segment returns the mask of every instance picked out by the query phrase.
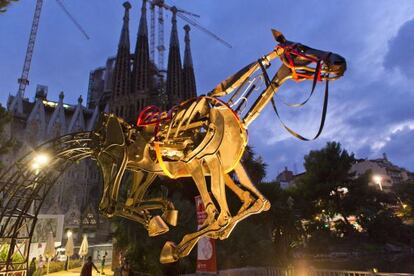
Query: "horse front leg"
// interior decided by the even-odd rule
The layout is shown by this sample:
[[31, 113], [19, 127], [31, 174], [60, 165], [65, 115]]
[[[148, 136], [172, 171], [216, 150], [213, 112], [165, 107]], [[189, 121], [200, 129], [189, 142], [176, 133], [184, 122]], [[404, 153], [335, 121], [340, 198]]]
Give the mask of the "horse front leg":
[[218, 213], [217, 209], [210, 196], [201, 164], [201, 161], [195, 158], [186, 164], [187, 170], [191, 175], [195, 183], [203, 202], [207, 216], [206, 220], [202, 226], [208, 225], [214, 222]]
[[127, 159], [124, 147], [114, 146], [111, 151], [105, 152], [101, 154], [97, 157], [97, 160], [102, 172], [104, 182], [103, 193], [99, 206], [99, 210], [108, 217], [113, 217], [115, 210], [115, 206], [117, 202], [118, 198], [120, 184], [126, 168]]
[[[168, 232], [169, 230], [167, 223], [172, 226], [177, 226], [178, 212], [175, 208], [172, 202], [162, 198], [157, 198], [143, 199], [149, 187], [156, 178], [156, 174], [139, 171], [135, 171], [133, 174], [133, 184], [131, 189], [128, 194], [124, 209], [135, 214], [139, 213], [146, 216], [146, 222], [144, 226], [148, 231], [148, 235], [152, 237]], [[162, 215], [151, 216], [150, 210], [162, 210]]]
[[225, 190], [224, 171], [220, 159], [219, 155], [212, 155], [204, 157], [204, 158], [209, 168], [211, 177], [211, 190], [214, 197], [217, 201], [220, 208], [220, 212], [217, 220], [220, 226], [226, 226], [230, 220], [231, 216], [228, 206], [227, 201]]

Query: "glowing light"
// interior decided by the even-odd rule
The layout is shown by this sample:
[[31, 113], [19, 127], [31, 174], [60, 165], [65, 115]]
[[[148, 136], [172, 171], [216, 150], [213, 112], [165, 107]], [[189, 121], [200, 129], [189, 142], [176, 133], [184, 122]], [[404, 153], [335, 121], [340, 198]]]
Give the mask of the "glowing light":
[[379, 185], [381, 191], [383, 190], [382, 185], [382, 178], [383, 180], [382, 176], [378, 175], [374, 175], [372, 178], [375, 184]]
[[49, 157], [45, 154], [41, 153], [43, 154], [39, 154], [35, 156], [34, 161], [35, 162], [39, 164], [41, 166], [47, 164], [48, 160], [49, 162]]
[[72, 231], [68, 230], [67, 232], [67, 236], [69, 239], [72, 235]]
[[48, 164], [50, 159], [48, 155], [44, 153], [38, 153], [40, 154], [36, 154], [31, 165], [31, 168], [34, 170], [39, 171], [40, 169]]
[[348, 189], [347, 187], [340, 187], [336, 190], [338, 190], [338, 192], [340, 192], [344, 194], [347, 194], [349, 190]]

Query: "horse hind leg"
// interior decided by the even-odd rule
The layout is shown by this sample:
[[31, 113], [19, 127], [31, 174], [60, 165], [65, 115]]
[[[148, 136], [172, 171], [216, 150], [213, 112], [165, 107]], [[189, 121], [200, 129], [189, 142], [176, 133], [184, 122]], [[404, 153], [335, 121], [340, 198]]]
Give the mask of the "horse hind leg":
[[[211, 190], [220, 207], [220, 213], [216, 220], [195, 233], [185, 235], [180, 243], [176, 245], [172, 242], [166, 242], [161, 252], [160, 261], [162, 263], [168, 263], [177, 261], [180, 258], [187, 256], [202, 237], [207, 236], [215, 238], [218, 237], [218, 233], [224, 230], [229, 223], [231, 216], [228, 207], [225, 192], [224, 174], [219, 157], [215, 155], [211, 156], [208, 156], [204, 158], [209, 168], [211, 177]], [[202, 191], [200, 191], [201, 195]]]
[[160, 262], [165, 264], [166, 263], [170, 263], [175, 262], [179, 259], [183, 257], [188, 256], [191, 251], [200, 239], [205, 236], [212, 234], [212, 233], [220, 231], [223, 227], [219, 225], [217, 221], [209, 225], [194, 233], [188, 234], [184, 236], [181, 242], [176, 246], [174, 242], [168, 241], [166, 242], [161, 252], [160, 258]]
[[224, 177], [226, 185], [236, 194], [242, 203], [242, 205], [239, 210], [238, 213], [240, 213], [244, 211], [253, 203], [254, 199], [249, 191], [244, 190], [239, 187], [228, 174], [225, 174]]
[[270, 209], [270, 203], [260, 192], [251, 181], [245, 169], [241, 163], [238, 163], [235, 169], [236, 174], [239, 180], [241, 185], [245, 188], [249, 190], [258, 198], [254, 204], [257, 205], [263, 205], [263, 210], [261, 211], [266, 211]]
[[[235, 169], [236, 174], [243, 188], [245, 188], [252, 192], [257, 198], [254, 202], [250, 202], [248, 207], [244, 210], [240, 210], [237, 215], [233, 217], [226, 228], [218, 234], [220, 239], [224, 239], [228, 238], [231, 233], [238, 222], [254, 214], [257, 214], [270, 209], [270, 203], [257, 189], [251, 181], [241, 163], [239, 163]], [[234, 183], [228, 175], [227, 181], [229, 179]]]

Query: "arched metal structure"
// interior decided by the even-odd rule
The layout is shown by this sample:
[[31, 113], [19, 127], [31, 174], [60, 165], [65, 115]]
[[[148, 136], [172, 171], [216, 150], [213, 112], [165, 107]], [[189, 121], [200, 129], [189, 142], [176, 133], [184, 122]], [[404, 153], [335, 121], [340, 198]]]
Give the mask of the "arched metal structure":
[[[8, 168], [0, 177], [0, 250], [3, 254], [0, 258], [0, 275], [24, 275], [27, 269], [31, 238], [33, 234], [39, 211], [45, 198], [59, 176], [70, 166], [75, 162], [90, 156], [91, 152], [89, 145], [91, 141], [90, 136], [90, 132], [82, 132], [63, 136], [47, 142], [41, 145]], [[38, 159], [40, 154], [46, 154], [50, 157], [42, 164]]]

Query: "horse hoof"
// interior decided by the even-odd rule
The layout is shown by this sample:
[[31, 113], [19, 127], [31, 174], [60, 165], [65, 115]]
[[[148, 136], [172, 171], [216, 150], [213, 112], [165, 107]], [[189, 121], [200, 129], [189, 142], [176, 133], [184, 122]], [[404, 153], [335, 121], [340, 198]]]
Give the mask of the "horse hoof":
[[177, 225], [178, 215], [178, 210], [167, 210], [163, 213], [162, 217], [164, 221], [168, 223], [168, 224], [172, 226], [176, 226]]
[[268, 211], [271, 207], [271, 205], [269, 201], [270, 200], [264, 199], [264, 206], [263, 211]]
[[167, 241], [164, 246], [161, 252], [160, 259], [160, 263], [164, 264], [168, 263], [172, 263], [177, 261], [179, 259], [177, 254], [176, 253], [176, 246], [174, 242], [168, 241]]
[[169, 231], [169, 227], [168, 226], [163, 220], [160, 216], [154, 216], [154, 217], [150, 219], [148, 226], [148, 233], [150, 237], [152, 237], [160, 235], [165, 233]]

